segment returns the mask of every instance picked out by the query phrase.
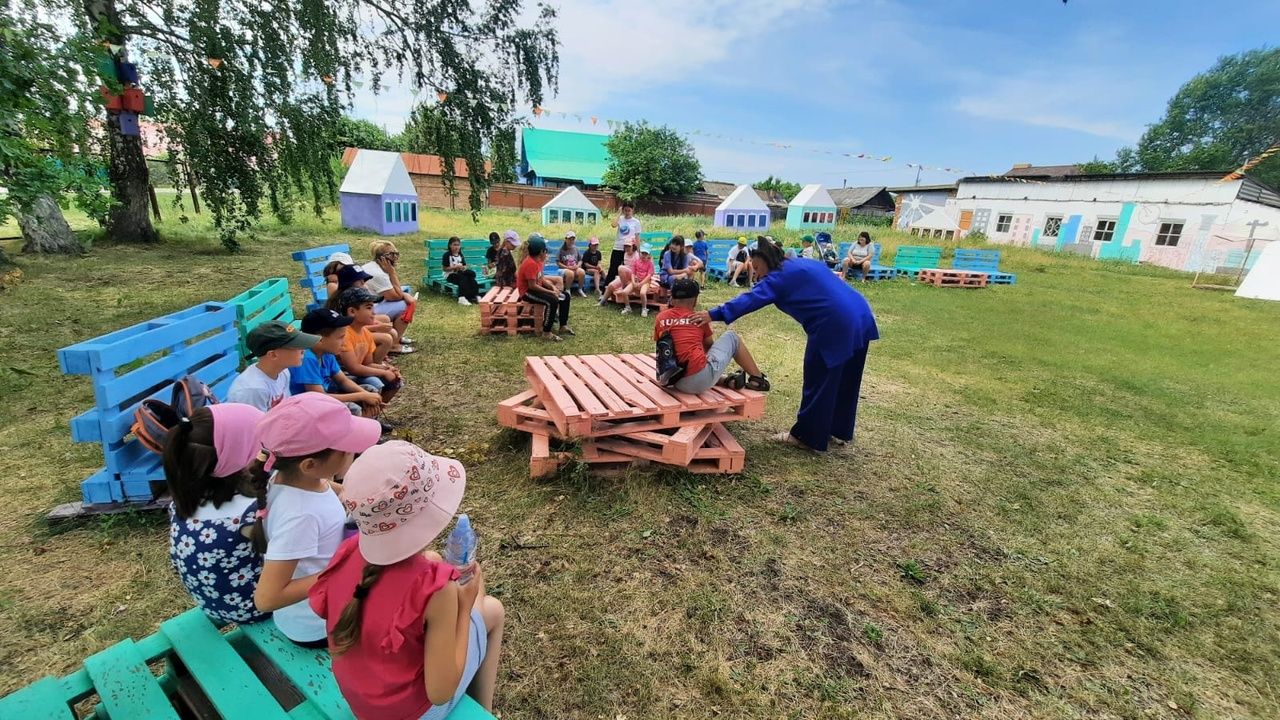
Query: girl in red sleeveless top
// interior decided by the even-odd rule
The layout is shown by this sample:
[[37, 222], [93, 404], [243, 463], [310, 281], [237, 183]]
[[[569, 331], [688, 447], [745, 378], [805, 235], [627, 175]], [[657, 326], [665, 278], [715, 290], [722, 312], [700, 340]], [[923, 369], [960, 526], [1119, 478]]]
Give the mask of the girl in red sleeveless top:
[[355, 460], [344, 479], [343, 504], [359, 526], [359, 534], [345, 541], [310, 591], [309, 602], [316, 613], [325, 619], [334, 675], [355, 716], [362, 719], [400, 720], [445, 718], [466, 691], [487, 710], [491, 709], [505, 615], [501, 602], [485, 593], [482, 573], [477, 565], [468, 583], [458, 585], [459, 571], [425, 548], [448, 524], [459, 506], [465, 486], [465, 469], [455, 460], [432, 456], [409, 442], [392, 441], [372, 448]]

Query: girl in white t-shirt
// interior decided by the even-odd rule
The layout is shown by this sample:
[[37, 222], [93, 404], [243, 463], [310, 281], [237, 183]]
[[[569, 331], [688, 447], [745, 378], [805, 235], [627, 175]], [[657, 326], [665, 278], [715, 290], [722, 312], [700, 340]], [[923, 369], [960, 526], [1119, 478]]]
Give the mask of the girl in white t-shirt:
[[319, 573], [325, 569], [343, 538], [346, 514], [339, 499], [340, 480], [357, 455], [376, 444], [382, 429], [376, 420], [353, 416], [343, 403], [326, 394], [307, 392], [286, 399], [266, 414], [258, 425], [261, 441], [268, 455], [263, 470], [275, 473], [268, 484], [260, 482], [257, 488], [259, 522], [254, 525], [254, 544], [263, 554], [263, 569], [253, 598], [258, 611], [273, 612], [273, 621], [286, 637], [304, 647], [325, 647], [326, 623], [308, 607], [307, 596]]

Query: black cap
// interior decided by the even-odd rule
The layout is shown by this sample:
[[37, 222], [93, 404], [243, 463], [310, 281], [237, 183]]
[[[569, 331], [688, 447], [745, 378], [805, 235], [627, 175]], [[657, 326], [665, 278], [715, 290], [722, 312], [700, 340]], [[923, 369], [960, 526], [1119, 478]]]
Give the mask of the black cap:
[[369, 303], [376, 303], [381, 299], [376, 295], [363, 288], [357, 287], [351, 287], [342, 291], [339, 297], [338, 305], [340, 310], [345, 313], [347, 309]]
[[347, 288], [352, 286], [359, 281], [369, 281], [373, 276], [367, 273], [361, 268], [355, 265], [346, 265], [337, 270], [338, 283], [340, 288]]
[[323, 331], [335, 328], [342, 328], [351, 325], [354, 321], [353, 317], [342, 315], [333, 310], [319, 308], [308, 313], [301, 322], [301, 328], [304, 333], [317, 334]]
[[697, 298], [700, 293], [700, 287], [697, 282], [689, 278], [679, 278], [673, 282], [671, 290], [671, 299], [686, 299]]

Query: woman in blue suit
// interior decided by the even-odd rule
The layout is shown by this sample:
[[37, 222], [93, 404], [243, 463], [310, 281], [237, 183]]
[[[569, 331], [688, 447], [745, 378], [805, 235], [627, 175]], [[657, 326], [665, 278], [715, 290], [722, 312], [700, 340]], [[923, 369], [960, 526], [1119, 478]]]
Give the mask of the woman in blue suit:
[[803, 393], [796, 421], [790, 430], [773, 436], [775, 440], [824, 452], [832, 440], [841, 445], [853, 440], [859, 391], [869, 343], [879, 338], [875, 319], [865, 298], [819, 261], [801, 258], [785, 258], [781, 250], [770, 243], [759, 243], [749, 256], [758, 282], [753, 288], [724, 304], [697, 314], [698, 324], [715, 321], [728, 324], [747, 314], [771, 304], [800, 323], [807, 335], [804, 363]]

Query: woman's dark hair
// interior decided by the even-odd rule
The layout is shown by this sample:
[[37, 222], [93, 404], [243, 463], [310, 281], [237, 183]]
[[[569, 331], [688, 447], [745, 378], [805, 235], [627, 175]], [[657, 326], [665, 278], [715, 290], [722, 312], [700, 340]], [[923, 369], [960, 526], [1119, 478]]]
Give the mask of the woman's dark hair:
[[329, 276], [336, 275], [337, 271], [346, 264], [340, 260], [334, 260], [325, 265], [322, 271], [322, 277], [327, 280]]
[[500, 235], [496, 232], [490, 232], [488, 236], [490, 243], [496, 243], [501, 241]]
[[762, 239], [762, 241], [758, 243], [756, 248], [750, 251], [750, 257], [754, 258], [759, 257], [771, 271], [777, 270], [785, 260], [785, 255], [782, 249], [774, 244]]
[[[255, 551], [262, 554], [266, 551], [268, 541], [265, 529], [265, 519], [267, 511], [268, 482], [272, 474], [265, 470], [263, 462], [254, 462], [245, 472], [243, 494], [254, 496], [257, 502], [257, 520], [250, 530], [250, 540]], [[275, 457], [273, 471], [288, 475], [295, 471], [304, 460], [314, 459], [320, 462], [326, 461], [336, 450], [326, 449], [309, 455], [294, 457]]]
[[192, 517], [204, 502], [212, 502], [216, 507], [231, 500], [241, 487], [244, 474], [241, 470], [232, 476], [213, 477], [218, 460], [214, 444], [214, 422], [212, 413], [206, 406], [195, 410], [189, 419], [182, 420], [169, 434], [162, 457], [165, 475], [178, 517], [185, 519]]
[[872, 240], [868, 232], [864, 231], [860, 231], [858, 235], [858, 240], [865, 238], [869, 244]]
[[460, 237], [456, 236], [451, 236], [448, 240], [447, 245], [450, 246], [455, 242], [461, 243]]
[[381, 575], [384, 566], [370, 564], [366, 564], [355, 590], [354, 597], [344, 607], [332, 632], [332, 654], [339, 655], [355, 646], [360, 640], [363, 601], [373, 585]]

